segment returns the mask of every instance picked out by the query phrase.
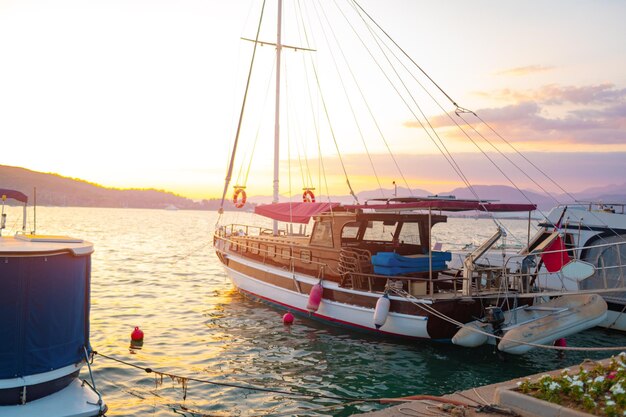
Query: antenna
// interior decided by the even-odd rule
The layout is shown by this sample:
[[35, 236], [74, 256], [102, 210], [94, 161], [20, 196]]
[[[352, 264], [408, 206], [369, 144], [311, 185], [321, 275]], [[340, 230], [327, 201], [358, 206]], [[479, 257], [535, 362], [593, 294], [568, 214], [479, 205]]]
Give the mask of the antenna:
[[36, 234], [36, 216], [37, 198], [36, 187], [34, 187], [33, 194], [33, 230], [31, 234]]

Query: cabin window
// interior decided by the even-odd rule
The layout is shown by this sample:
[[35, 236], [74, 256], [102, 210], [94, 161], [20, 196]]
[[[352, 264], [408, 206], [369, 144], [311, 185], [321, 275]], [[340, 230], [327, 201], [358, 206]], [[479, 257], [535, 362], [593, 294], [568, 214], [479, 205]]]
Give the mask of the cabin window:
[[360, 227], [360, 223], [356, 222], [352, 222], [347, 224], [343, 227], [341, 236], [342, 240], [354, 240], [357, 238], [359, 229]]
[[258, 243], [250, 243], [250, 252], [253, 254], [258, 254], [259, 252], [259, 247]]
[[311, 261], [311, 251], [309, 250], [302, 250], [300, 253], [300, 258], [303, 263], [310, 263]]
[[291, 252], [289, 248], [282, 248], [281, 251], [281, 255], [282, 259], [290, 259], [291, 255]]
[[331, 247], [333, 247], [332, 232], [332, 223], [329, 221], [322, 221], [316, 223], [313, 230], [310, 242], [313, 245]]
[[268, 246], [268, 256], [273, 258], [274, 257], [276, 256], [276, 247], [272, 245], [273, 246]]
[[373, 241], [392, 242], [396, 227], [396, 223], [390, 224], [385, 224], [381, 221], [373, 221], [371, 227], [366, 228], [364, 235], [363, 240], [368, 241]]
[[419, 245], [421, 244], [419, 229], [419, 223], [404, 223], [400, 231], [399, 238], [399, 242], [408, 244]]
[[244, 243], [239, 245], [241, 249], [242, 254], [243, 253], [246, 253], [248, 251], [248, 247], [247, 243]]

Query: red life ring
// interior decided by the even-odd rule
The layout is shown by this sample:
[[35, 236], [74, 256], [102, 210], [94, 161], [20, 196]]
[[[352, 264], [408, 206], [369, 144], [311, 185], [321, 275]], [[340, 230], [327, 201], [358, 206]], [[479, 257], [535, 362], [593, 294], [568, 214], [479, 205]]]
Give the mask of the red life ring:
[[[244, 207], [245, 203], [246, 203], [247, 197], [245, 190], [242, 188], [237, 188], [234, 193], [232, 201], [236, 208], [240, 208]], [[239, 201], [239, 196], [241, 193], [241, 201]]]
[[310, 202], [315, 203], [315, 197], [314, 193], [310, 190], [308, 190], [308, 189], [304, 191], [302, 196], [303, 202], [307, 203]]

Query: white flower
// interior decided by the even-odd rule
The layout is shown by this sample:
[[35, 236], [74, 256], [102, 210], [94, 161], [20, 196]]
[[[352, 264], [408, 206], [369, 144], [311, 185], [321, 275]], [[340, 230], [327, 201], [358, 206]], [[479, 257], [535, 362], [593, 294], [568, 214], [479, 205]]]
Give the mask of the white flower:
[[521, 386], [522, 385], [522, 381], [520, 381], [516, 382], [517, 387], [518, 386]]
[[601, 383], [604, 382], [605, 378], [604, 376], [598, 376], [598, 378], [597, 376], [593, 382], [597, 383]]
[[614, 406], [616, 405], [615, 401], [609, 400], [607, 401], [606, 402], [606, 406]]
[[582, 381], [576, 380], [572, 382], [571, 385], [573, 388], [574, 386], [581, 387], [581, 389], [584, 385], [584, 383]]
[[560, 385], [556, 382], [551, 382], [548, 388], [548, 389], [552, 391], [556, 390], [560, 388]]
[[574, 381], [578, 381], [579, 379], [579, 375], [575, 375], [573, 378]]
[[619, 382], [610, 388], [610, 391], [615, 395], [622, 394], [626, 393], [626, 392]]

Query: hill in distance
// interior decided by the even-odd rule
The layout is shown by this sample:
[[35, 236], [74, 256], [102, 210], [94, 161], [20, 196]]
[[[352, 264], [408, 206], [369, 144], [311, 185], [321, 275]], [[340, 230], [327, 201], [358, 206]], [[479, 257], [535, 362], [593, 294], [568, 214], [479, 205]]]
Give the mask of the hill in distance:
[[[0, 165], [0, 188], [19, 190], [28, 196], [29, 202], [33, 202], [35, 186], [37, 190], [37, 204], [47, 206], [101, 207], [122, 208], [146, 208], [161, 209], [173, 206], [179, 209], [194, 209], [217, 210], [221, 201], [217, 199], [205, 200], [197, 202], [182, 196], [162, 190], [152, 189], [121, 189], [104, 187], [83, 180], [65, 177], [55, 174], [37, 172], [23, 168]], [[227, 201], [224, 209], [234, 209], [231, 202]]]
[[[65, 177], [55, 174], [37, 172], [23, 168], [0, 165], [0, 188], [14, 189], [25, 193], [33, 202], [33, 189], [37, 187], [37, 204], [51, 206], [100, 207], [125, 208], [146, 208], [161, 209], [173, 206], [179, 209], [216, 210], [220, 207], [220, 199], [209, 199], [198, 202], [168, 191], [152, 189], [121, 189], [104, 187], [83, 180]], [[512, 187], [499, 185], [478, 185], [473, 187], [475, 191], [482, 199], [513, 203], [535, 203], [542, 210], [550, 209], [557, 204], [555, 198], [562, 203], [572, 202], [570, 195], [560, 195], [553, 198], [531, 191], [523, 190], [524, 194]], [[600, 201], [608, 203], [626, 203], [626, 183], [587, 189], [572, 196], [580, 201]], [[356, 193], [360, 202], [385, 196], [433, 196], [432, 192], [422, 189], [414, 189], [410, 192], [407, 188], [399, 187], [397, 189], [369, 190]], [[439, 193], [440, 196], [452, 195], [459, 199], [475, 199], [474, 195], [468, 188], [457, 188], [449, 192]], [[272, 196], [252, 196], [247, 199], [251, 208], [256, 204], [266, 204], [272, 201]], [[355, 200], [349, 195], [336, 195], [329, 198], [333, 201], [350, 204]], [[231, 201], [227, 198], [224, 209], [229, 210], [236, 210]], [[302, 201], [297, 193], [290, 200], [295, 202]], [[317, 201], [327, 201], [328, 197], [318, 196]], [[281, 196], [280, 201], [290, 201], [289, 196]]]

